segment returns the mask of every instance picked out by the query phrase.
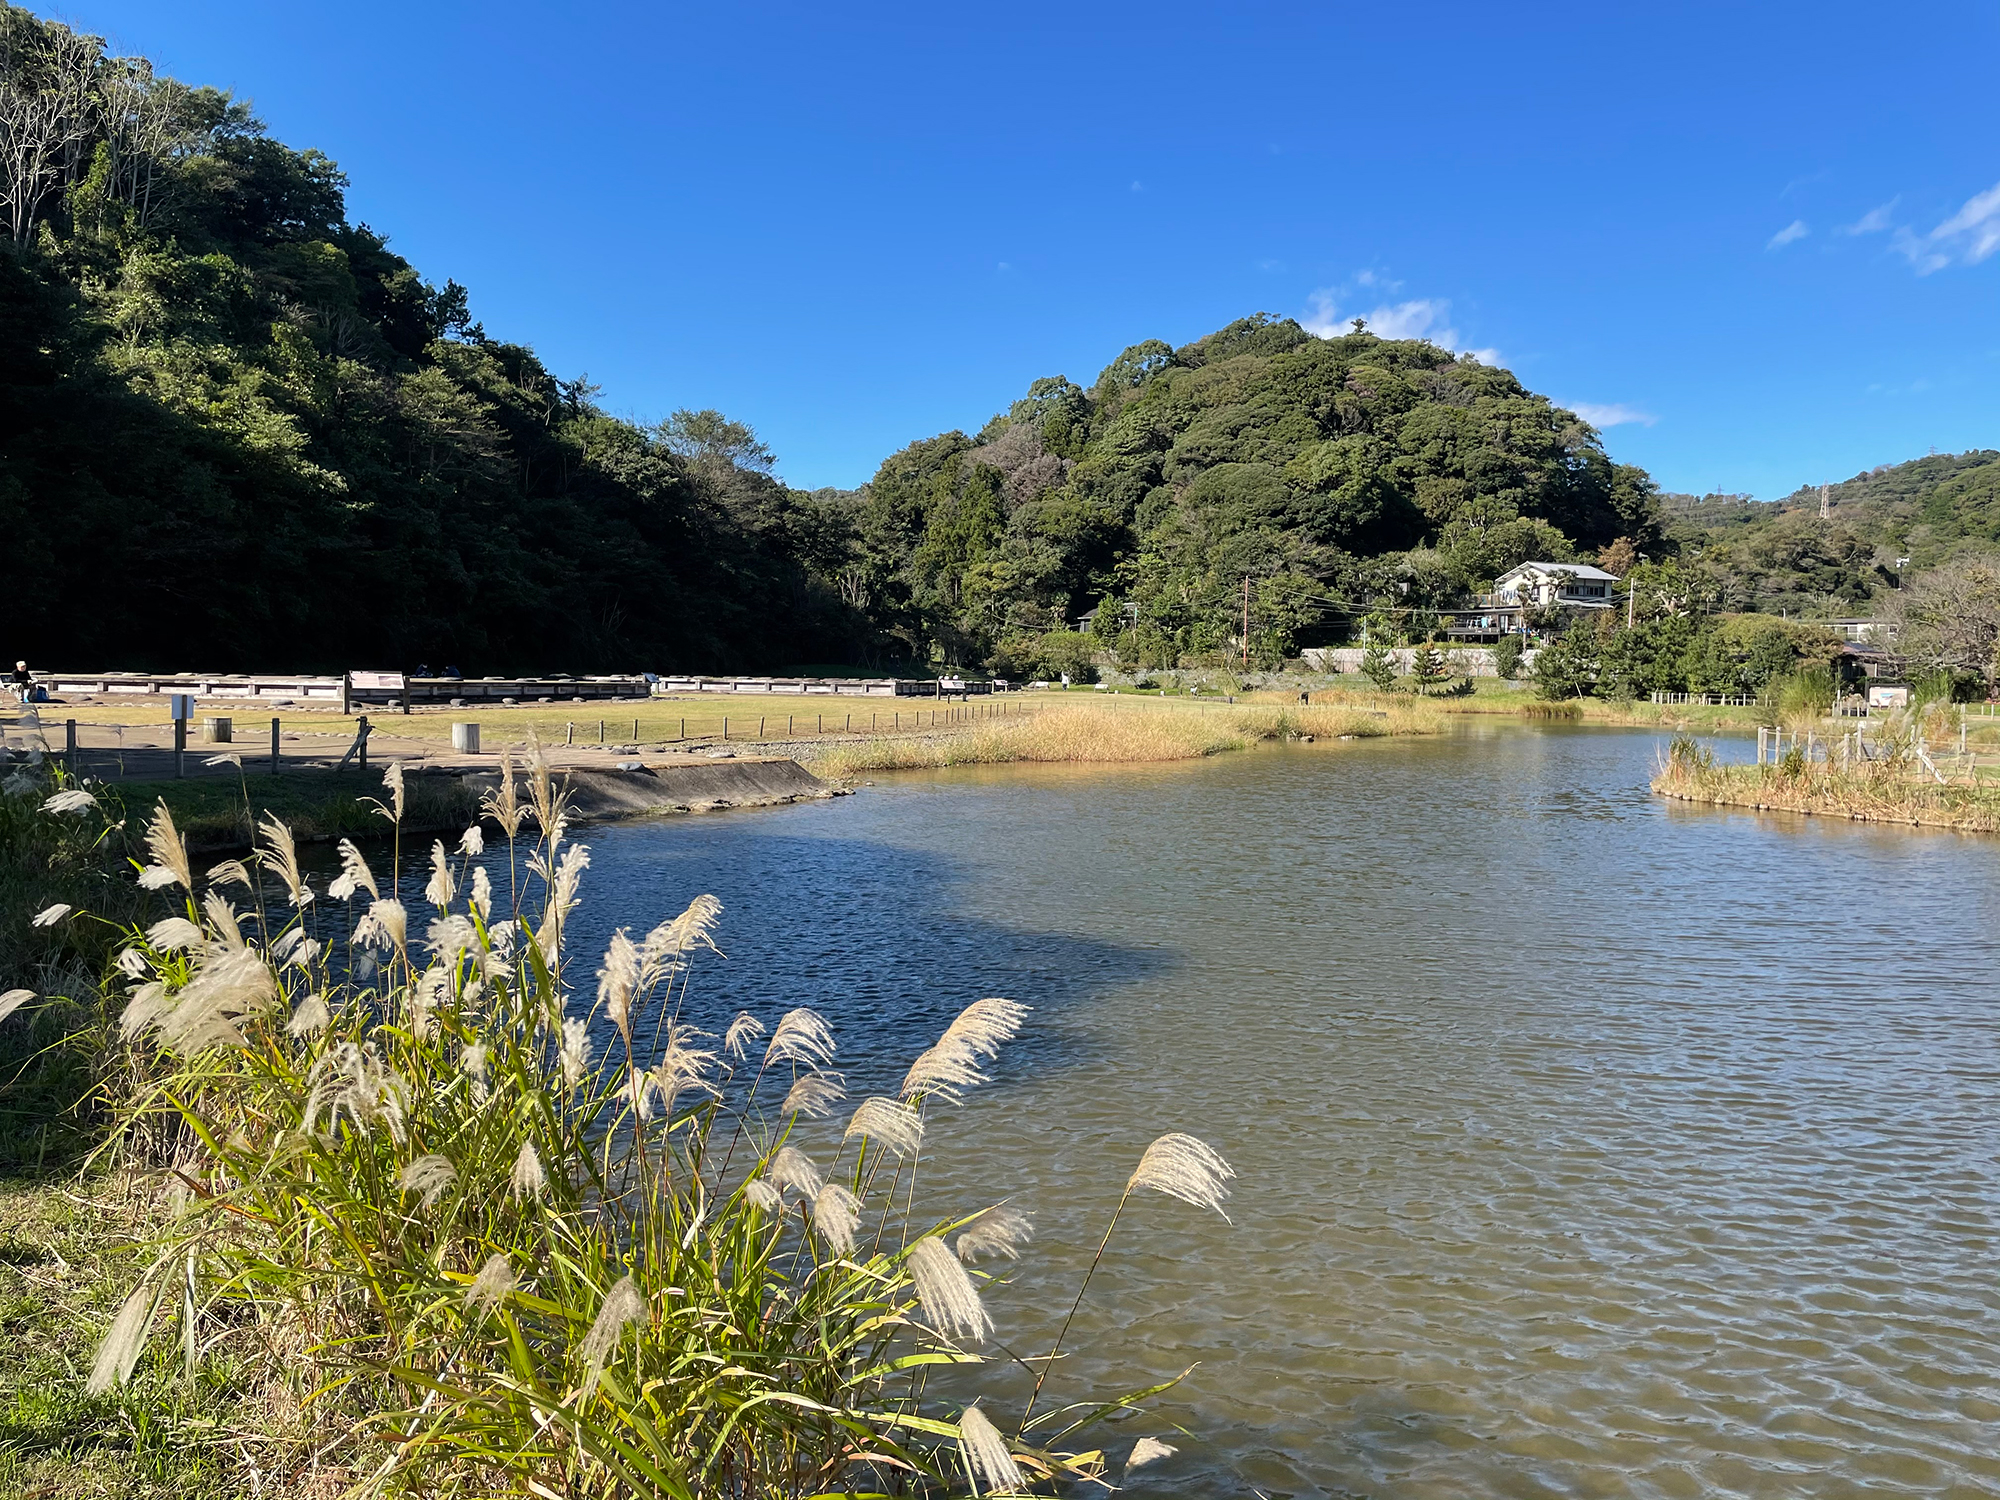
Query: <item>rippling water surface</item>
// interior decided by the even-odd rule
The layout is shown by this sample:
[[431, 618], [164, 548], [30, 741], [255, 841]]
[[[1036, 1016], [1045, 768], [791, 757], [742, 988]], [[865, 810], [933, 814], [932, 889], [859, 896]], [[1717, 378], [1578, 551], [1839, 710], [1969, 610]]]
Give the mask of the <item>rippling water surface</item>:
[[[938, 1213], [1012, 1193], [1037, 1213], [1038, 1243], [992, 1306], [1009, 1348], [1046, 1347], [1143, 1145], [1168, 1128], [1212, 1140], [1240, 1172], [1228, 1223], [1163, 1197], [1135, 1200], [1094, 1282], [1058, 1377], [1070, 1394], [1103, 1394], [1199, 1366], [1152, 1417], [1114, 1430], [1114, 1458], [1143, 1432], [1171, 1439], [1181, 1452], [1134, 1477], [1136, 1494], [1425, 1497], [2000, 1494], [2000, 1168], [2000, 841], [1667, 806], [1643, 789], [1659, 742], [1643, 734], [1508, 728], [1445, 737], [1264, 751], [1174, 767], [973, 770], [888, 780], [828, 804], [593, 830], [585, 944], [712, 890], [726, 903], [722, 961], [696, 973], [704, 1020], [811, 1003], [833, 1018], [855, 1083], [883, 1082], [971, 998], [1001, 993], [1037, 1008], [991, 1091], [934, 1121], [923, 1186]], [[1017, 1409], [1026, 1386], [1001, 1372], [992, 1406]]]

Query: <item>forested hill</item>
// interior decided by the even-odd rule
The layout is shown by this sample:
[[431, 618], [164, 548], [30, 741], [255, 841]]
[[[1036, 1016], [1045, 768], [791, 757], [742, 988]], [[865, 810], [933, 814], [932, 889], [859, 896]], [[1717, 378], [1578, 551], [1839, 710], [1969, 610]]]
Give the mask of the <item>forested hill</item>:
[[1248, 578], [1256, 653], [1266, 661], [1347, 630], [1355, 608], [1443, 604], [1524, 558], [1588, 555], [1621, 536], [1647, 547], [1659, 534], [1650, 481], [1606, 458], [1592, 429], [1496, 368], [1362, 330], [1329, 340], [1260, 314], [1182, 347], [1136, 344], [1086, 386], [1047, 378], [973, 436], [952, 432], [898, 452], [860, 493], [788, 489], [751, 431], [712, 412], [682, 412], [652, 427], [610, 418], [582, 378], [566, 380], [472, 321], [465, 289], [426, 282], [375, 230], [349, 221], [336, 163], [272, 139], [242, 100], [178, 81], [0, 0], [0, 109], [13, 133], [0, 164], [0, 537], [10, 568], [4, 649], [46, 665], [202, 670], [453, 664], [472, 672], [775, 668], [797, 662], [939, 662], [1032, 671], [1080, 647], [1071, 627], [1093, 609], [1103, 643], [1145, 663], [1214, 657], [1237, 629]]
[[1125, 658], [1154, 664], [1219, 652], [1239, 625], [1244, 579], [1250, 582], [1253, 635], [1266, 658], [1347, 630], [1353, 606], [1444, 604], [1526, 558], [1568, 559], [1625, 537], [1644, 548], [1659, 539], [1653, 484], [1642, 471], [1610, 462], [1591, 427], [1499, 370], [1421, 342], [1382, 340], [1363, 330], [1323, 340], [1290, 321], [1257, 315], [1178, 349], [1156, 340], [1129, 348], [1085, 388], [1059, 376], [1043, 380], [972, 438], [959, 431], [914, 444], [887, 460], [867, 489], [857, 524], [867, 596], [878, 619], [913, 644], [936, 643], [952, 659], [1031, 665], [1036, 641], [1108, 598], [1117, 608], [1094, 611], [1097, 635]]
[[[1911, 557], [1912, 568], [1930, 567], [1961, 551], [2000, 548], [2000, 450], [1973, 450], [1958, 454], [1933, 454], [1903, 463], [1881, 466], [1827, 487], [1833, 519], [1874, 543]], [[1807, 485], [1779, 503], [1785, 512], [1819, 513], [1819, 487]]]
[[1975, 450], [1955, 455], [1933, 455], [1872, 470], [1826, 487], [1830, 513], [1822, 519], [1820, 485], [1806, 485], [1777, 502], [1755, 502], [1740, 496], [1663, 496], [1667, 537], [1688, 565], [1708, 583], [1708, 596], [1717, 608], [1818, 617], [1878, 612], [1884, 594], [1905, 576], [1923, 573], [1962, 555], [2000, 551], [2000, 451]]
[[25, 133], [0, 172], [0, 544], [8, 563], [5, 651], [43, 663], [204, 670], [456, 663], [468, 671], [739, 668], [810, 657], [869, 632], [829, 584], [840, 502], [785, 489], [748, 431], [703, 412], [647, 429], [607, 417], [584, 382], [556, 379], [528, 349], [491, 338], [469, 318], [465, 291], [428, 285], [377, 233], [346, 218], [343, 175], [326, 156], [273, 141], [242, 101], [156, 76], [144, 59], [107, 59], [98, 43], [0, 3], [0, 102]]

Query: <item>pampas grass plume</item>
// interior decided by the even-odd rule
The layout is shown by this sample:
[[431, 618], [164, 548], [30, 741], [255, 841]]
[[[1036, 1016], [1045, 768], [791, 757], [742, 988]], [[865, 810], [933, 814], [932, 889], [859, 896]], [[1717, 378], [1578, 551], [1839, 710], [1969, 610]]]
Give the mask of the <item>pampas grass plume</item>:
[[813, 1201], [813, 1220], [815, 1228], [835, 1254], [844, 1256], [852, 1253], [859, 1224], [860, 1202], [854, 1193], [840, 1184], [828, 1183], [820, 1188]]
[[1005, 1439], [975, 1403], [962, 1412], [959, 1427], [961, 1447], [968, 1464], [989, 1495], [1003, 1495], [1017, 1492], [1024, 1479]]
[[38, 912], [31, 920], [31, 925], [38, 928], [45, 928], [53, 926], [69, 915], [75, 908], [69, 903], [56, 902]]
[[604, 1367], [626, 1328], [642, 1319], [646, 1312], [646, 1302], [632, 1277], [627, 1275], [612, 1287], [606, 1295], [599, 1312], [580, 1348], [580, 1354], [587, 1368], [583, 1388], [587, 1392], [595, 1389]]
[[1220, 1155], [1199, 1139], [1182, 1133], [1168, 1133], [1152, 1141], [1128, 1182], [1127, 1189], [1148, 1188], [1200, 1207], [1213, 1209], [1229, 1221], [1221, 1206], [1230, 1191], [1227, 1183], [1237, 1175]]
[[826, 1119], [847, 1096], [842, 1075], [826, 1072], [814, 1072], [802, 1075], [794, 1083], [783, 1101], [781, 1112], [787, 1115], [800, 1115], [809, 1119]]
[[863, 1100], [850, 1119], [842, 1138], [850, 1138], [858, 1134], [901, 1156], [908, 1156], [917, 1150], [921, 1142], [924, 1126], [922, 1117], [917, 1110], [896, 1100], [879, 1096], [872, 1096]]
[[465, 1305], [468, 1311], [479, 1317], [489, 1316], [515, 1287], [516, 1280], [510, 1259], [506, 1254], [495, 1253], [486, 1260], [465, 1293]]
[[958, 1258], [949, 1250], [942, 1239], [933, 1235], [918, 1240], [907, 1250], [906, 1261], [923, 1308], [936, 1330], [951, 1336], [977, 1338], [989, 1332], [993, 1326], [974, 1285]]
[[833, 1035], [825, 1020], [809, 1008], [801, 1007], [789, 1011], [780, 1021], [765, 1052], [765, 1067], [788, 1061], [801, 1066], [819, 1068], [832, 1061], [836, 1049]]
[[1022, 1247], [1032, 1238], [1032, 1217], [1021, 1211], [1004, 1205], [985, 1210], [958, 1238], [953, 1248], [961, 1261], [970, 1264], [982, 1257], [995, 1256], [1017, 1261]]

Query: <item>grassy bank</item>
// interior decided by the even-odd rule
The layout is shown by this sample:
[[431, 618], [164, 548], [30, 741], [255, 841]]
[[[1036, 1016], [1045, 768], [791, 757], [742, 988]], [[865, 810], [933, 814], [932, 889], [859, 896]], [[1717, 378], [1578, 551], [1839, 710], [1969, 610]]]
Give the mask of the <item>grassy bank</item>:
[[821, 776], [841, 777], [867, 771], [1020, 762], [1125, 763], [1186, 760], [1244, 748], [1262, 741], [1291, 738], [1338, 739], [1437, 732], [1444, 722], [1441, 710], [1433, 701], [1386, 694], [1365, 704], [1204, 703], [1105, 697], [1081, 702], [1061, 702], [1028, 716], [920, 739], [881, 739], [831, 745], [808, 763]]
[[1806, 760], [1802, 754], [1790, 754], [1776, 765], [1719, 765], [1708, 751], [1685, 739], [1676, 741], [1651, 786], [1662, 796], [1699, 803], [1784, 811], [1862, 821], [1940, 827], [1972, 832], [2000, 832], [2000, 785], [1941, 784], [1910, 757], [1862, 763], [1846, 771], [1833, 764]]

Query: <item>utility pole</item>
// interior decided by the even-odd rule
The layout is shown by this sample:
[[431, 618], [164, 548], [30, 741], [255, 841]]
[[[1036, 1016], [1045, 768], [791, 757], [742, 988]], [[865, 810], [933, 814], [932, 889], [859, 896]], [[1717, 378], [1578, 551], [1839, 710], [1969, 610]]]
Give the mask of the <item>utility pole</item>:
[[1250, 577], [1246, 574], [1244, 578], [1243, 589], [1242, 659], [1245, 670], [1248, 670], [1248, 650], [1250, 630]]
[[1819, 505], [1818, 518], [1823, 521], [1830, 520], [1832, 513], [1832, 506], [1830, 498], [1830, 485], [1822, 484], [1819, 488]]

